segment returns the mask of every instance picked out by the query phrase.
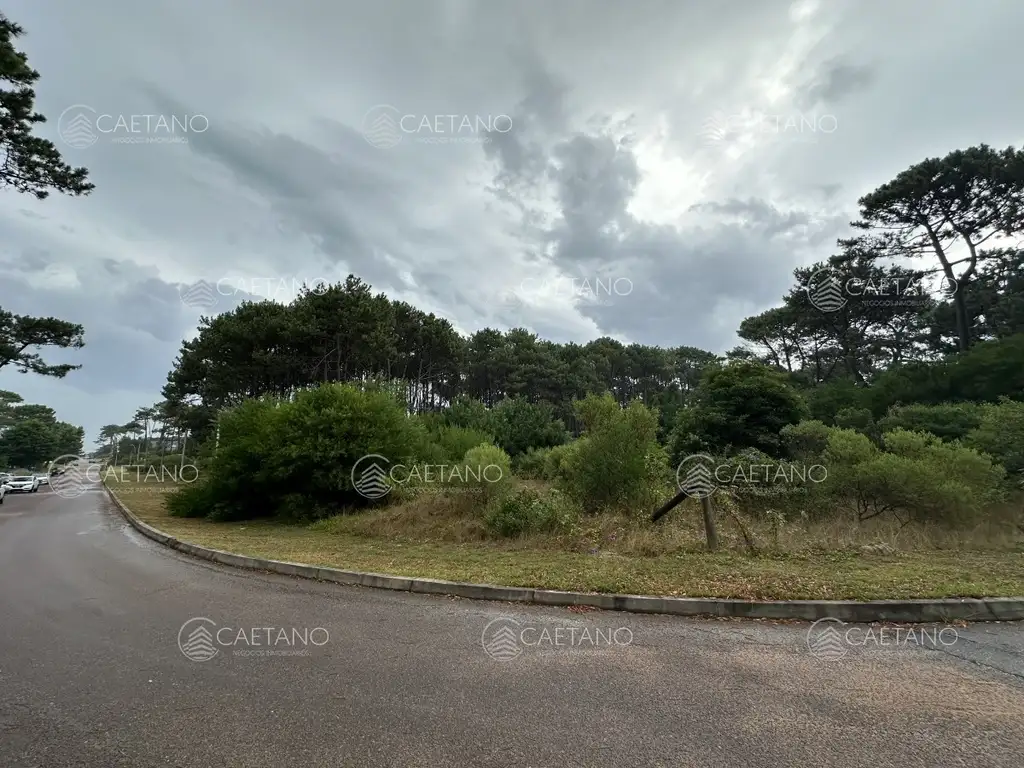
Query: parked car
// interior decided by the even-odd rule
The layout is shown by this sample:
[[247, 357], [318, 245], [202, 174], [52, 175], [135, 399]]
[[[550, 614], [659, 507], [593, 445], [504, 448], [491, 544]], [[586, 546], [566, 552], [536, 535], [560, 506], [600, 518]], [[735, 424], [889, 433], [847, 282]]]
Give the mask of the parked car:
[[9, 488], [9, 492], [20, 492], [33, 493], [37, 492], [40, 486], [39, 479], [33, 475], [19, 475], [11, 477], [6, 483]]
[[50, 483], [49, 475], [45, 473], [35, 475], [36, 479], [38, 480], [40, 485], [49, 485]]

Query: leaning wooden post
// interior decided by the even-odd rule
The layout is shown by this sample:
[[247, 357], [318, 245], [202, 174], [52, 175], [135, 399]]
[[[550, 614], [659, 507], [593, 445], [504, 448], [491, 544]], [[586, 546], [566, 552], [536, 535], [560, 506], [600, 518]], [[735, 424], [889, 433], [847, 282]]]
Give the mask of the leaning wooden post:
[[678, 494], [669, 500], [660, 508], [651, 515], [651, 522], [656, 522], [662, 517], [682, 502], [689, 494], [685, 491], [680, 491]]
[[[708, 551], [717, 551], [719, 543], [716, 524], [713, 513], [710, 494], [699, 494], [702, 510]], [[686, 498], [692, 495], [686, 490], [682, 490], [651, 515], [651, 522], [656, 522], [662, 517], [681, 503]]]

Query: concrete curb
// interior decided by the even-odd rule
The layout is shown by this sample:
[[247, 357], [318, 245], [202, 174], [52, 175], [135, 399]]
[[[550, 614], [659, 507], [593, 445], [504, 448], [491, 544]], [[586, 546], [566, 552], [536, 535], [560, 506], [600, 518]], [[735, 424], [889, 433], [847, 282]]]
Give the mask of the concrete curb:
[[791, 601], [749, 601], [730, 599], [668, 597], [583, 593], [465, 583], [352, 571], [256, 558], [206, 548], [178, 540], [139, 520], [114, 494], [109, 487], [104, 486], [110, 498], [133, 527], [148, 538], [178, 551], [220, 564], [348, 585], [494, 601], [530, 603], [551, 606], [590, 606], [598, 609], [696, 617], [727, 617], [742, 618], [815, 620], [828, 618], [860, 623], [884, 621], [914, 623], [965, 621], [1007, 621], [1024, 619], [1024, 597], [1006, 598], [852, 601], [795, 600]]

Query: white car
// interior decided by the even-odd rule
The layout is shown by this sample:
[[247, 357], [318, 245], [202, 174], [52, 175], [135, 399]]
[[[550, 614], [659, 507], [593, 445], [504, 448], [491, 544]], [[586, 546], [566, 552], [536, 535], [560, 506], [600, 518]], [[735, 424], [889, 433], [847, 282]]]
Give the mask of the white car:
[[49, 475], [45, 474], [41, 474], [35, 476], [38, 481], [40, 485], [50, 485], [50, 480]]
[[0, 504], [4, 503], [5, 496], [9, 488], [9, 487], [6, 483], [0, 482]]
[[14, 476], [5, 481], [8, 488], [8, 492], [20, 492], [33, 493], [37, 492], [40, 486], [39, 479], [34, 476], [25, 475], [21, 476]]

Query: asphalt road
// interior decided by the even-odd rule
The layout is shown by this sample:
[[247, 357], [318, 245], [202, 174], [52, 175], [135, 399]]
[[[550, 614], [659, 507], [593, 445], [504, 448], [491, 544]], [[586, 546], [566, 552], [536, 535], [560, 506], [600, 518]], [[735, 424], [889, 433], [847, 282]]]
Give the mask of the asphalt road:
[[254, 575], [189, 559], [154, 544], [129, 529], [99, 488], [70, 500], [48, 491], [9, 497], [0, 508], [0, 766], [7, 768], [113, 768], [117, 766], [401, 767], [742, 766], [1020, 766], [1024, 749], [1024, 629], [1015, 624], [992, 624], [909, 634], [840, 626], [832, 641], [808, 644], [808, 624], [713, 621], [523, 607], [326, 585], [269, 575]]

